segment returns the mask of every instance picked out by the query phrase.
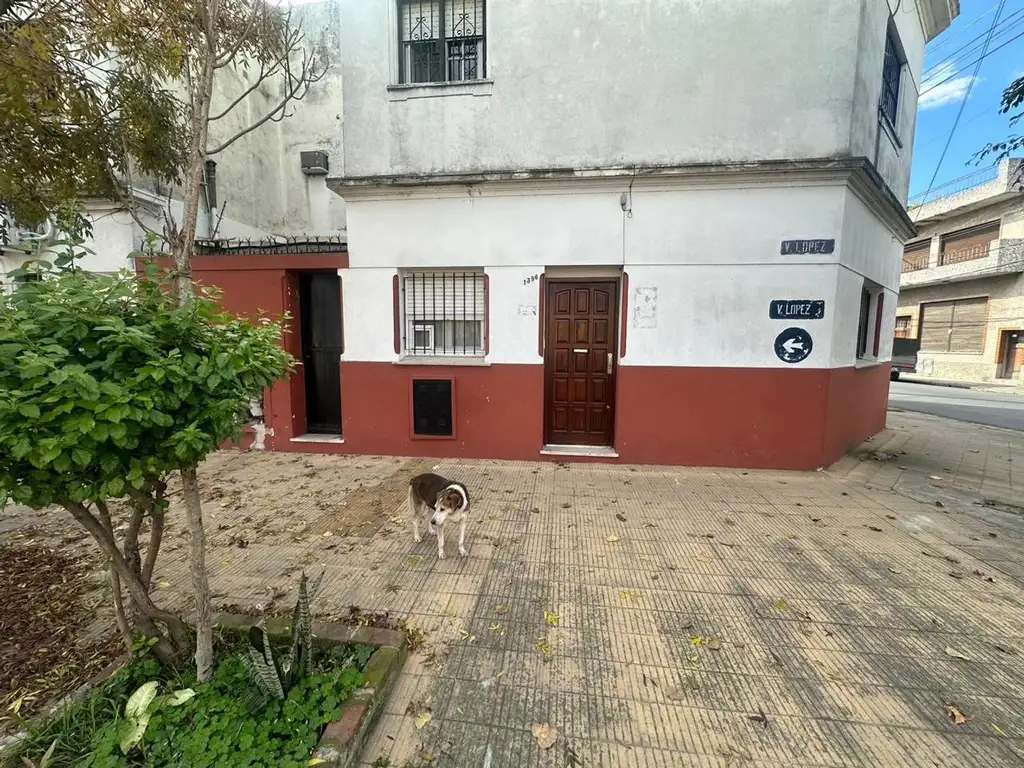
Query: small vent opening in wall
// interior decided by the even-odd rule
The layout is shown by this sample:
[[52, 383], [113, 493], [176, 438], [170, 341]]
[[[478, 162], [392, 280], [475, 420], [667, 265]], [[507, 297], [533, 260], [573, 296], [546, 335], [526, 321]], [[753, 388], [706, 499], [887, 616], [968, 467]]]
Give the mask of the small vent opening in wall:
[[412, 383], [413, 391], [413, 431], [415, 435], [433, 437], [453, 437], [453, 382], [449, 379], [414, 379]]

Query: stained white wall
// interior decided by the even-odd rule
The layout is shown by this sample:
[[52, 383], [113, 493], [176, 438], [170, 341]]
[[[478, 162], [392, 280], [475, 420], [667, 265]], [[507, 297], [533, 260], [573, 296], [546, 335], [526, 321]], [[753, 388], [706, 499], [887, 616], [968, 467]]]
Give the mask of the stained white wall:
[[[918, 3], [939, 5], [931, 0], [865, 0], [859, 31], [851, 117], [850, 154], [869, 158], [900, 202], [906, 201], [909, 187], [910, 168], [923, 61], [925, 35], [917, 9]], [[882, 89], [881, 76], [887, 31], [890, 16], [906, 60], [901, 82], [895, 131], [883, 124], [878, 108]]]
[[898, 196], [904, 196], [916, 100], [924, 38], [914, 3], [903, 2], [896, 18], [910, 63], [899, 122], [909, 129], [898, 159], [875, 149], [878, 96], [881, 86], [882, 54], [891, 0], [757, 0], [713, 3], [702, 0], [649, 0], [645, 2], [554, 0], [539, 3], [487, 2], [487, 83], [397, 90], [398, 26], [395, 0], [341, 0], [346, 99], [344, 106], [346, 175], [355, 176], [543, 168], [681, 164], [862, 155], [875, 159]]
[[[345, 200], [327, 190], [324, 177], [307, 177], [301, 172], [300, 152], [306, 150], [327, 151], [332, 175], [344, 172], [342, 113], [343, 88], [340, 0], [319, 0], [293, 5], [293, 23], [305, 33], [304, 49], [315, 52], [321, 65], [328, 66], [324, 78], [309, 87], [302, 100], [291, 103], [283, 120], [266, 122], [211, 158], [217, 162], [217, 204], [225, 218], [216, 234], [221, 238], [233, 237], [239, 228], [229, 229], [231, 222], [242, 223], [257, 231], [286, 236], [307, 235], [334, 235], [345, 231]], [[225, 115], [211, 122], [209, 145], [211, 150], [261, 119], [280, 102], [285, 88], [281, 77], [269, 77]], [[211, 116], [217, 116], [254, 84], [260, 66], [252, 62], [217, 70], [211, 101]], [[148, 181], [146, 188], [166, 197], [166, 191]], [[176, 85], [179, 98], [189, 98], [183, 82]], [[204, 216], [200, 222], [200, 237], [209, 237]]]
[[[880, 360], [889, 358], [898, 274], [899, 243], [845, 184], [797, 186], [693, 187], [634, 183], [630, 218], [620, 209], [620, 190], [611, 182], [559, 186], [540, 195], [532, 185], [488, 184], [476, 187], [388, 194], [349, 200], [350, 268], [343, 271], [346, 348], [343, 360], [393, 361], [393, 278], [400, 268], [484, 268], [490, 279], [489, 363], [542, 363], [538, 350], [539, 282], [530, 280], [554, 268], [600, 265], [630, 274], [625, 365], [789, 367], [774, 354], [774, 337], [790, 325], [800, 325], [813, 335], [814, 351], [798, 366], [824, 368], [854, 365], [860, 294], [865, 279], [887, 289]], [[820, 299], [826, 301], [825, 319], [800, 322], [768, 319], [771, 299]], [[784, 257], [779, 251], [782, 239], [835, 238], [835, 254]], [[657, 288], [657, 310], [653, 320], [634, 317], [641, 289]]]

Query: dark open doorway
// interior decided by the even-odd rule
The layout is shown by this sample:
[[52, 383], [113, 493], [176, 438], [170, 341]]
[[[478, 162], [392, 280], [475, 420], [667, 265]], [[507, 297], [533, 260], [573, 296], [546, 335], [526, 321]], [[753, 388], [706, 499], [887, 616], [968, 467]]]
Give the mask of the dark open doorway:
[[306, 429], [309, 434], [341, 435], [340, 358], [342, 351], [342, 325], [340, 279], [336, 272], [301, 272], [299, 276], [299, 296], [301, 335], [301, 351], [304, 373], [306, 408]]

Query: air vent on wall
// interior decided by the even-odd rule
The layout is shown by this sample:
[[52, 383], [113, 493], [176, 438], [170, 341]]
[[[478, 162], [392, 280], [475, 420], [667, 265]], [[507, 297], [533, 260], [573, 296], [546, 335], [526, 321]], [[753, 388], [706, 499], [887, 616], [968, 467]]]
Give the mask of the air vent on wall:
[[449, 437], [453, 435], [453, 414], [452, 379], [414, 379], [412, 383], [413, 393], [413, 431], [416, 436]]
[[326, 175], [329, 170], [328, 154], [323, 151], [300, 151], [300, 161], [302, 173], [308, 176], [319, 176]]

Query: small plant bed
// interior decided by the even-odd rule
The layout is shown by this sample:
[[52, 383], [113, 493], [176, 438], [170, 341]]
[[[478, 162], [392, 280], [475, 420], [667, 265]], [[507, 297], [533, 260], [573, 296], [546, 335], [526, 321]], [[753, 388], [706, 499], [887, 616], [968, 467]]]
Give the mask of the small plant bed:
[[[341, 639], [343, 634], [366, 636], [362, 629], [327, 624], [326, 638], [318, 635], [307, 608], [318, 584], [304, 581], [290, 627], [268, 628], [266, 622], [234, 616], [224, 622], [216, 640], [216, 669], [211, 681], [197, 684], [193, 669], [169, 670], [150, 657], [135, 659], [51, 720], [31, 729], [26, 739], [0, 756], [0, 767], [23, 768], [25, 764], [41, 768], [180, 768], [235, 768], [282, 768], [321, 765], [328, 767], [352, 765], [405, 657], [402, 648]], [[405, 640], [396, 633], [388, 633], [387, 640]]]

